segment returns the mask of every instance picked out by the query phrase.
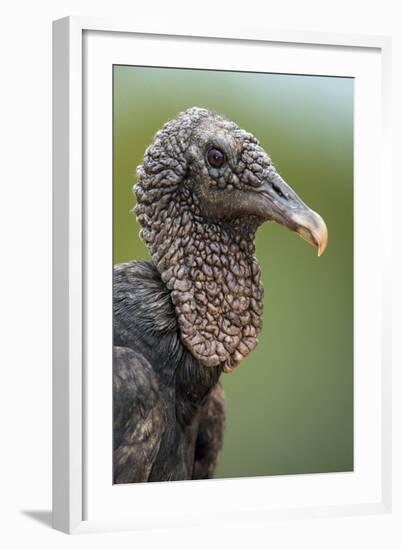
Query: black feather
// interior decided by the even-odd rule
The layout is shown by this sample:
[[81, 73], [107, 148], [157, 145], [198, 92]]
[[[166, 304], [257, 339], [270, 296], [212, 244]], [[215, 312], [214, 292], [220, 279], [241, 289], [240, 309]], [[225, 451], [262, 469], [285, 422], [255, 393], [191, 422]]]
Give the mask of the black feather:
[[114, 430], [114, 483], [128, 483], [146, 481], [157, 481], [212, 477], [222, 445], [224, 417], [224, 398], [218, 381], [222, 368], [209, 368], [202, 366], [182, 344], [174, 307], [171, 301], [170, 294], [157, 270], [151, 262], [132, 262], [115, 266], [114, 274], [114, 385], [113, 398]]

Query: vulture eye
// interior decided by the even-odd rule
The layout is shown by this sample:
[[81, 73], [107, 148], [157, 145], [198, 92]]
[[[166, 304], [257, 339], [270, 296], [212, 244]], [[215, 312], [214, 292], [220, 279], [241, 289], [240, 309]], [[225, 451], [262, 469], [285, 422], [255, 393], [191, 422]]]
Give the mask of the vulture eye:
[[226, 160], [225, 155], [223, 152], [218, 149], [214, 147], [211, 147], [207, 152], [207, 160], [210, 166], [214, 168], [220, 168], [224, 164]]

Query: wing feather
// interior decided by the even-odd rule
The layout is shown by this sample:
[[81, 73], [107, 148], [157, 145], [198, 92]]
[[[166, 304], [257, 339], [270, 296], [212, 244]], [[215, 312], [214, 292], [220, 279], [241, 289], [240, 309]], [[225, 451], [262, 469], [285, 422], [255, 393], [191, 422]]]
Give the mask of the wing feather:
[[129, 348], [116, 346], [114, 350], [113, 373], [113, 445], [114, 449], [113, 464], [113, 475], [114, 483], [130, 483], [147, 481], [149, 477], [160, 446], [161, 439], [166, 427], [166, 408], [165, 403], [161, 396], [157, 379], [148, 361], [139, 353]]

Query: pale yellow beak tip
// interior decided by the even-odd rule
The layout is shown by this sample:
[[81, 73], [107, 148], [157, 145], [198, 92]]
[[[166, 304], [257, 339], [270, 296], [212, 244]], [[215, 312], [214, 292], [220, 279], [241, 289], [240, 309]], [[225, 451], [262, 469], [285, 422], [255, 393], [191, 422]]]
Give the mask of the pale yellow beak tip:
[[311, 209], [302, 214], [294, 216], [294, 221], [298, 224], [297, 233], [305, 240], [318, 248], [318, 258], [324, 253], [328, 243], [328, 232], [327, 227], [322, 217]]
[[321, 225], [321, 229], [318, 235], [319, 242], [318, 247], [318, 257], [322, 256], [322, 255], [327, 247], [328, 241], [328, 232], [327, 227], [322, 218], [321, 219], [322, 223]]

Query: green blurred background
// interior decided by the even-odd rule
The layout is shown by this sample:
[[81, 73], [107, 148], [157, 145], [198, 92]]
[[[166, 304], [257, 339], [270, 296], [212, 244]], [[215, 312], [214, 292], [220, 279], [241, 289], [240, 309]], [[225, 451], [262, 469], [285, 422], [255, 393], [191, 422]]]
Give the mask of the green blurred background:
[[318, 258], [314, 249], [290, 231], [274, 224], [267, 224], [258, 231], [256, 249], [262, 271], [265, 293], [264, 328], [255, 351], [231, 374], [221, 376], [228, 404], [224, 447], [216, 477], [230, 477], [344, 471], [353, 470], [353, 79], [346, 78], [120, 66], [114, 66], [114, 263], [148, 258], [148, 252], [138, 237], [139, 227], [131, 210], [135, 204], [132, 191], [136, 166], [141, 163], [144, 151], [164, 122], [191, 106], [205, 107], [224, 115], [255, 135], [270, 155], [281, 174], [307, 204], [323, 216], [329, 229], [329, 245], [323, 257]]

